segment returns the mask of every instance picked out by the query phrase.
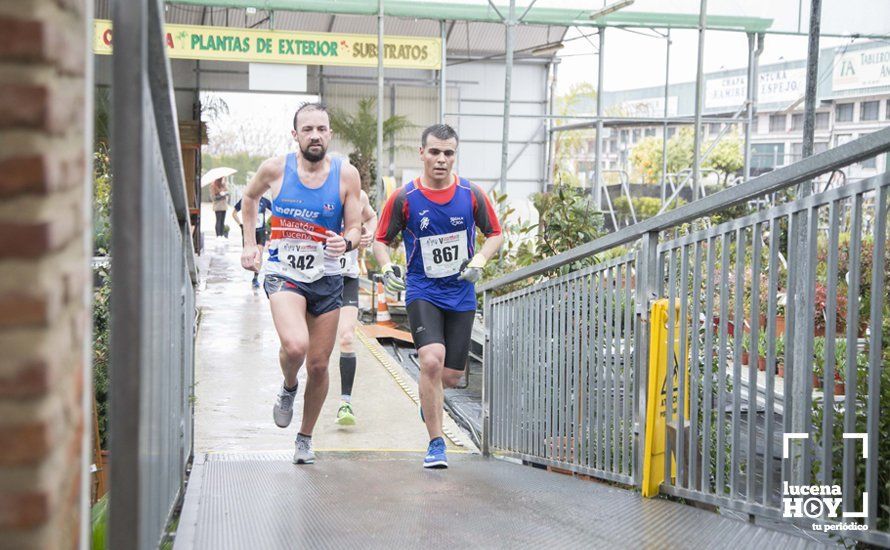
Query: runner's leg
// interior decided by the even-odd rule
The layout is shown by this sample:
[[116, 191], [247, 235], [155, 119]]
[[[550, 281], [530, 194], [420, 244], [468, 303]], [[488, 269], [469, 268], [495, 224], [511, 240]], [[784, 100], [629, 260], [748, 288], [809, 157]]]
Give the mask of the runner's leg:
[[306, 299], [302, 295], [292, 292], [283, 291], [274, 293], [269, 297], [273, 320], [281, 345], [279, 353], [280, 364], [284, 378], [285, 387], [292, 388], [296, 385], [298, 372], [306, 357], [309, 346], [309, 333], [306, 318]]
[[443, 436], [442, 427], [444, 394], [442, 382], [445, 354], [445, 345], [437, 343], [432, 343], [419, 348], [418, 353], [421, 373], [419, 383], [419, 390], [422, 409], [430, 440]]
[[352, 392], [356, 368], [356, 363], [354, 343], [356, 326], [358, 323], [358, 308], [354, 306], [348, 306], [344, 305], [341, 309], [338, 330], [338, 338], [340, 346], [340, 366], [341, 388], [341, 396], [344, 401], [349, 402]]
[[307, 373], [307, 382], [304, 397], [304, 408], [300, 434], [311, 435], [326, 397], [329, 383], [328, 365], [335, 342], [339, 317], [339, 308], [315, 317], [310, 315], [307, 319], [308, 325], [309, 344], [306, 357]]
[[444, 335], [446, 351], [443, 374], [443, 387], [448, 388], [457, 387], [466, 369], [469, 356], [473, 326], [475, 319], [475, 311], [462, 312], [445, 310], [444, 315]]
[[407, 306], [408, 317], [417, 351], [421, 371], [418, 386], [421, 403], [422, 417], [427, 427], [431, 440], [442, 436], [443, 393], [442, 380], [445, 357], [445, 345], [444, 328], [445, 316], [444, 311], [426, 300], [415, 300]]

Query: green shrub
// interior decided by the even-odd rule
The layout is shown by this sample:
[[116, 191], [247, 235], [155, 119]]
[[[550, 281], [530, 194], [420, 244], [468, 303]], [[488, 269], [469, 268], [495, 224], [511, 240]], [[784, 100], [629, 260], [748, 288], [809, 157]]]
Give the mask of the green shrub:
[[107, 546], [108, 510], [108, 495], [106, 494], [95, 503], [91, 509], [91, 550], [104, 550]]

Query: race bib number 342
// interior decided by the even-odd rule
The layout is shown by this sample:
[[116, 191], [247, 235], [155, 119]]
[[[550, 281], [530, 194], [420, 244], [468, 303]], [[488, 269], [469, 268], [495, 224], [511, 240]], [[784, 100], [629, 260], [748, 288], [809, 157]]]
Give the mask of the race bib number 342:
[[452, 233], [419, 238], [424, 269], [426, 276], [432, 278], [441, 278], [457, 274], [462, 263], [468, 259], [468, 253], [466, 231], [460, 231]]
[[287, 275], [300, 282], [312, 282], [324, 275], [324, 262], [323, 249], [321, 243], [309, 241], [300, 241], [287, 239], [280, 243], [278, 249], [278, 258]]

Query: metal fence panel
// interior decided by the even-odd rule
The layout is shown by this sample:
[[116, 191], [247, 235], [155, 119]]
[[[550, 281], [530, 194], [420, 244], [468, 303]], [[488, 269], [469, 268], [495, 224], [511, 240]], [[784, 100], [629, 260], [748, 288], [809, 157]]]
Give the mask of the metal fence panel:
[[[887, 198], [890, 193], [890, 173], [802, 199], [659, 244], [668, 297], [678, 304], [679, 328], [669, 321], [669, 341], [679, 333], [680, 369], [688, 360], [689, 387], [702, 387], [701, 400], [694, 390], [690, 397], [692, 411], [700, 404], [702, 413], [692, 413], [704, 428], [700, 434], [691, 429], [689, 446], [683, 446], [684, 429], [673, 432], [677, 476], [664, 481], [663, 492], [741, 511], [803, 524], [851, 521], [825, 514], [815, 518], [783, 518], [784, 484], [841, 486], [848, 498], [843, 506], [859, 511], [863, 493], [868, 492], [868, 531], [844, 532], [848, 536], [882, 544], [890, 542], [887, 530], [890, 513], [878, 502], [881, 434], [879, 423], [881, 391], [888, 391], [882, 347], [882, 314], [890, 305], [886, 292]], [[692, 246], [708, 246], [706, 280], [718, 280], [719, 289], [687, 272], [684, 259]], [[704, 313], [701, 317], [694, 303], [692, 316], [686, 313], [686, 288], [706, 293]], [[869, 317], [865, 337], [852, 309], [865, 299]], [[842, 436], [841, 431], [867, 433], [868, 456], [876, 458], [863, 462], [860, 439]], [[809, 432], [807, 439], [790, 444], [787, 459], [783, 452], [784, 433]], [[697, 488], [683, 474], [696, 469], [698, 460], [703, 464]], [[867, 275], [870, 289], [860, 293], [859, 284]], [[668, 403], [675, 388], [670, 375], [667, 384]], [[763, 357], [766, 370], [758, 372], [754, 365]], [[686, 334], [695, 335], [686, 356]], [[870, 256], [862, 257], [863, 242], [868, 244]], [[681, 373], [677, 390], [682, 395], [684, 377]], [[716, 362], [709, 348], [717, 341]], [[869, 274], [860, 271], [871, 261]], [[798, 416], [807, 428], [800, 430]]]
[[[486, 307], [497, 327], [489, 347], [501, 357], [490, 362], [496, 393], [520, 401], [521, 415], [512, 409], [497, 409], [501, 428], [524, 436], [520, 447], [497, 437], [489, 451], [628, 484], [641, 485], [642, 444], [645, 437], [651, 299], [664, 296], [677, 308], [668, 318], [668, 370], [663, 399], [689, 406], [667, 407], [668, 439], [662, 493], [782, 520], [785, 483], [841, 485], [845, 512], [859, 511], [864, 492], [870, 515], [863, 522], [869, 531], [846, 531], [845, 536], [890, 546], [890, 510], [883, 506], [886, 477], [877, 458], [889, 442], [882, 440], [880, 398], [890, 390], [882, 324], [890, 307], [887, 291], [888, 205], [890, 173], [838, 187], [702, 229], [698, 218], [890, 149], [890, 130], [862, 137], [855, 146], [835, 149], [707, 199], [628, 228], [486, 284]], [[624, 244], [633, 250], [622, 257], [547, 278], [556, 269]], [[502, 296], [495, 295], [502, 286], [542, 275], [544, 279]], [[817, 518], [783, 519], [803, 526], [843, 521], [825, 514]], [[785, 434], [807, 431], [807, 439], [790, 443], [785, 457]], [[865, 441], [842, 432], [866, 433]], [[862, 464], [862, 452], [874, 459]]]
[[174, 506], [182, 491], [186, 465], [192, 454], [192, 421], [193, 353], [195, 317], [194, 286], [196, 279], [169, 72], [161, 35], [163, 9], [156, 0], [116, 3], [112, 6], [115, 29], [113, 131], [111, 150], [115, 179], [113, 203], [110, 435], [111, 452], [109, 548], [157, 548]]
[[525, 289], [490, 299], [486, 304], [492, 328], [491, 361], [493, 388], [491, 451], [582, 473], [596, 473], [614, 481], [632, 483], [634, 472], [634, 403], [636, 388], [633, 319], [636, 255], [628, 255], [612, 261], [560, 277], [529, 290]]

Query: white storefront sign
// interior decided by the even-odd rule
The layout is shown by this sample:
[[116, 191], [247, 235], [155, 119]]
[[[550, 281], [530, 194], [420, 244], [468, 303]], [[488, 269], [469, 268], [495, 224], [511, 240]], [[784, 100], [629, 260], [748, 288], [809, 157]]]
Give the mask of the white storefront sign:
[[[803, 96], [805, 88], [805, 68], [763, 71], [759, 75], [758, 104], [769, 104], [795, 101]], [[745, 102], [747, 95], [747, 75], [737, 75], [733, 76], [707, 79], [705, 87], [705, 109], [724, 108], [738, 108]]]
[[848, 51], [842, 54], [841, 50], [837, 50], [833, 73], [833, 91], [838, 91], [885, 86], [890, 86], [890, 46], [885, 47], [864, 50]]

